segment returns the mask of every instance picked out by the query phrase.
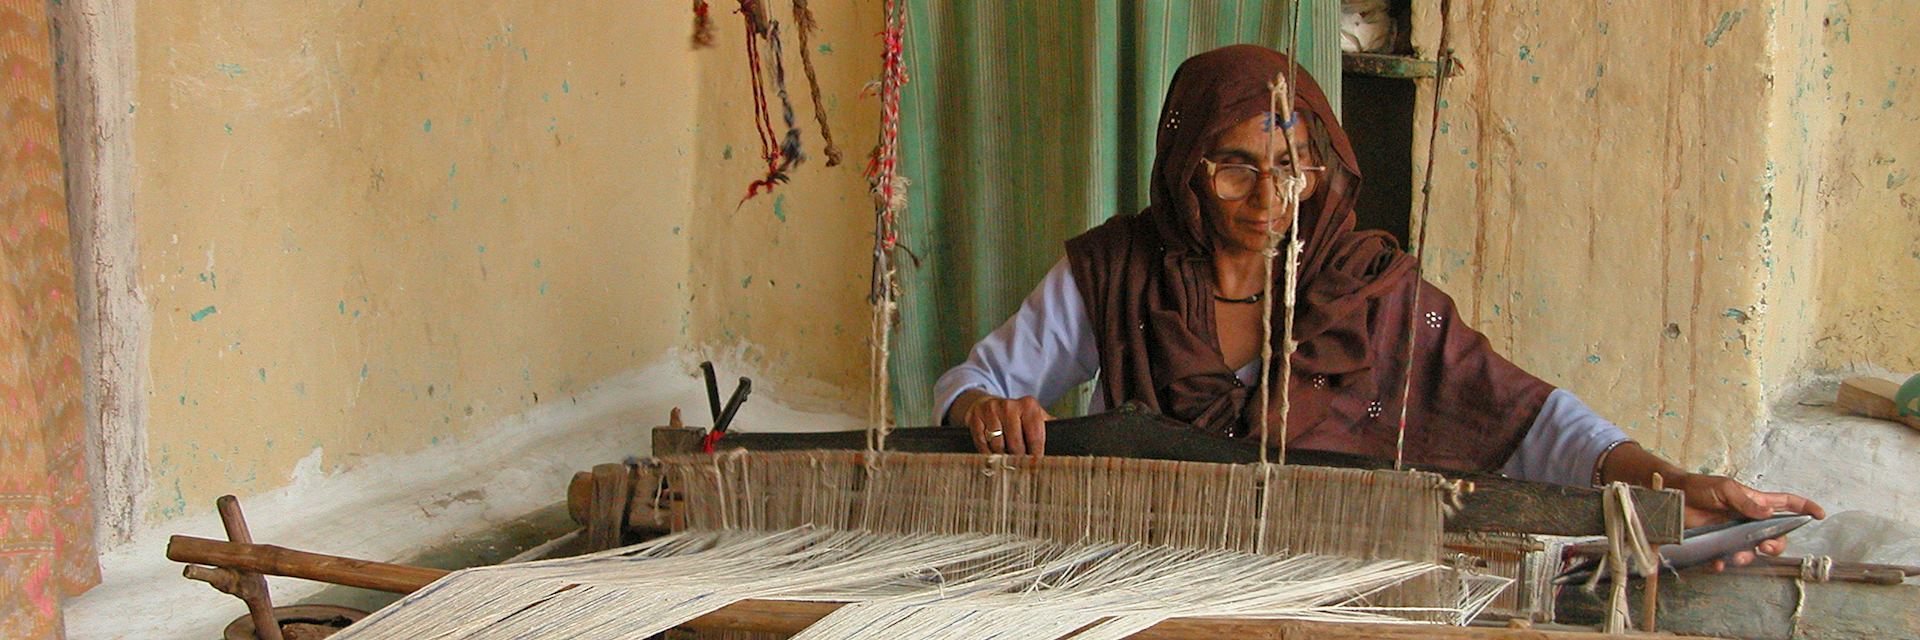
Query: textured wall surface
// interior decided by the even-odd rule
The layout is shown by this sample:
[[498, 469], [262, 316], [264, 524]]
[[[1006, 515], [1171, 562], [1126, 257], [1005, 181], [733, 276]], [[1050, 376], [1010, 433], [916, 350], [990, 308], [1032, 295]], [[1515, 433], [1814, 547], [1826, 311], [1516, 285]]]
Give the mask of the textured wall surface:
[[[788, 92], [803, 132], [802, 149], [810, 158], [792, 173], [791, 183], [743, 202], [749, 183], [767, 175], [754, 125], [754, 101], [742, 18], [715, 10], [716, 47], [695, 52], [700, 64], [696, 183], [692, 219], [687, 229], [694, 259], [686, 268], [687, 338], [710, 349], [736, 353], [768, 374], [754, 388], [777, 390], [809, 407], [865, 415], [870, 313], [867, 298], [874, 210], [863, 173], [878, 136], [880, 106], [876, 93], [865, 88], [880, 74], [882, 15], [879, 0], [815, 0], [810, 3], [821, 28], [808, 37], [834, 139], [845, 160], [837, 167], [827, 167], [802, 66], [790, 3], [773, 3], [773, 19], [780, 21]], [[777, 133], [785, 132], [777, 94], [767, 92]]]
[[1574, 391], [1645, 443], [1691, 467], [1723, 467], [1737, 441], [1762, 418], [1758, 375], [1764, 276], [1768, 73], [1768, 28], [1757, 2], [1689, 2], [1656, 12], [1634, 3], [1467, 2], [1453, 17], [1454, 46], [1467, 71], [1451, 85], [1439, 124], [1429, 272], [1498, 348], [1534, 373]]
[[[350, 468], [372, 452], [407, 452], [458, 439], [687, 344], [730, 354], [764, 371], [756, 386], [818, 409], [859, 413], [866, 390], [867, 278], [872, 210], [861, 171], [875, 139], [880, 105], [865, 88], [879, 73], [879, 0], [813, 0], [822, 29], [809, 38], [843, 165], [825, 167], [788, 6], [780, 2], [787, 84], [811, 159], [775, 192], [742, 202], [748, 183], [763, 174], [740, 17], [716, 8], [717, 48], [689, 50], [687, 7], [674, 3], [571, 6], [512, 1], [460, 13], [426, 5], [155, 5], [139, 13], [132, 112], [137, 278], [151, 322], [146, 405], [147, 517], [172, 517], [223, 492], [253, 493], [285, 485], [298, 460], [318, 459], [320, 472]], [[1914, 21], [1887, 4], [1713, 0], [1650, 9], [1651, 3], [1462, 2], [1454, 17], [1455, 46], [1465, 66], [1442, 109], [1429, 272], [1506, 354], [1551, 381], [1574, 390], [1641, 440], [1695, 468], [1731, 467], [1772, 400], [1814, 368], [1920, 369], [1920, 324], [1895, 303], [1920, 296], [1920, 182], [1912, 182], [1915, 68], [1896, 49]]]
[[1911, 7], [1901, 3], [1857, 2], [1785, 3], [1781, 6], [1773, 124], [1779, 142], [1771, 155], [1779, 167], [1774, 206], [1789, 217], [1773, 232], [1812, 246], [1811, 257], [1772, 274], [1778, 289], [1802, 303], [1785, 310], [1780, 347], [1785, 353], [1767, 379], [1788, 384], [1805, 370], [1885, 369], [1908, 374], [1920, 369], [1920, 244], [1920, 116], [1920, 63], [1911, 56], [1909, 44], [1920, 24]]
[[134, 6], [131, 0], [69, 0], [49, 5], [57, 36], [62, 141], [72, 243], [88, 437], [88, 481], [93, 490], [99, 540], [103, 545], [128, 541], [144, 515], [139, 507], [149, 478], [146, 460], [147, 343], [151, 318], [139, 284], [138, 239], [133, 212], [133, 150], [132, 129], [135, 73]]
[[[1575, 392], [1648, 445], [1691, 468], [1734, 469], [1772, 404], [1814, 372], [1863, 366], [1907, 370], [1920, 367], [1920, 320], [1900, 309], [1920, 295], [1920, 183], [1909, 184], [1905, 166], [1916, 152], [1915, 66], [1897, 51], [1914, 22], [1896, 3], [1802, 3], [1720, 0], [1674, 4], [1625, 3], [1469, 2], [1455, 10], [1451, 37], [1465, 67], [1441, 106], [1428, 269], [1496, 345], [1523, 366]], [[1434, 46], [1434, 15], [1424, 15], [1424, 47]], [[1416, 124], [1422, 159], [1427, 128], [1423, 116]]]
[[562, 3], [512, 1], [457, 8], [436, 3], [187, 3], [144, 6], [138, 15], [135, 163], [141, 285], [152, 313], [148, 430], [149, 518], [200, 511], [222, 492], [253, 493], [287, 484], [297, 461], [315, 453], [323, 472], [354, 468], [368, 454], [412, 452], [448, 438], [467, 438], [539, 403], [554, 403], [615, 372], [656, 361], [678, 340], [687, 244], [675, 231], [688, 224], [695, 145], [694, 58], [686, 49], [686, 8], [680, 3]]

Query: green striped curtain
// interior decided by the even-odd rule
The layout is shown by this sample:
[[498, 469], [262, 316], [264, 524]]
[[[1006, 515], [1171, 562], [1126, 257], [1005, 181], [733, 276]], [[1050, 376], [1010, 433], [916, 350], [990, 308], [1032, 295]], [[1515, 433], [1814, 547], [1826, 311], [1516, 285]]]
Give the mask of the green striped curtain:
[[[932, 385], [941, 373], [964, 360], [971, 345], [1005, 320], [1063, 253], [1062, 242], [1116, 214], [1145, 207], [1157, 119], [1166, 87], [1179, 63], [1192, 54], [1235, 43], [1256, 43], [1284, 50], [1294, 18], [1294, 0], [911, 0], [907, 61], [911, 76], [902, 101], [902, 168], [911, 182], [909, 208], [901, 224], [906, 245], [919, 260], [903, 268], [902, 326], [892, 356], [898, 425], [932, 425]], [[1339, 95], [1338, 0], [1301, 0], [1298, 52], [1303, 64], [1336, 100]]]

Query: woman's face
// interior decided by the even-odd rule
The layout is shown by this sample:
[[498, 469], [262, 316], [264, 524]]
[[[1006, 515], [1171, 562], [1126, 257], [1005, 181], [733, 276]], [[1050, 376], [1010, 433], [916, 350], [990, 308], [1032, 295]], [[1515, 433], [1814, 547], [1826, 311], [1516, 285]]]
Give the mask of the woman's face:
[[[1280, 197], [1285, 178], [1292, 172], [1294, 159], [1284, 138], [1271, 136], [1272, 151], [1268, 155], [1271, 115], [1263, 113], [1247, 119], [1224, 132], [1204, 157], [1217, 165], [1211, 177], [1205, 162], [1197, 166], [1195, 180], [1203, 215], [1214, 237], [1216, 248], [1223, 250], [1256, 252], [1265, 248], [1268, 231], [1283, 235], [1291, 222]], [[1299, 159], [1307, 184], [1302, 200], [1317, 192], [1324, 180], [1324, 169], [1318, 169], [1304, 117], [1286, 132], [1301, 155]], [[1243, 196], [1233, 199], [1231, 170], [1246, 176], [1244, 169], [1234, 169], [1232, 165], [1260, 170]], [[1216, 187], [1229, 187], [1225, 193]]]

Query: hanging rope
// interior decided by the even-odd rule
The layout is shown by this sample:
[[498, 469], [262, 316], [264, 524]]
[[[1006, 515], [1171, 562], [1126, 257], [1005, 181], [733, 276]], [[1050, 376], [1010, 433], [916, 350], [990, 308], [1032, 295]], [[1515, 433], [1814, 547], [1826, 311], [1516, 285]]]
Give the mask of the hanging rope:
[[1448, 37], [1451, 0], [1440, 0], [1439, 13], [1440, 20], [1437, 68], [1429, 128], [1429, 136], [1421, 194], [1421, 205], [1417, 235], [1410, 238], [1414, 251], [1414, 290], [1408, 306], [1406, 335], [1407, 349], [1403, 370], [1395, 453], [1395, 470], [1402, 470], [1404, 463], [1404, 449], [1413, 365], [1416, 345], [1420, 294], [1424, 286], [1424, 257], [1431, 201], [1431, 194], [1440, 109], [1452, 64], [1453, 56]]
[[797, 35], [804, 72], [808, 80], [815, 116], [823, 141], [827, 167], [837, 166], [842, 162], [842, 157], [833, 140], [808, 39], [809, 33], [818, 29], [818, 24], [808, 4], [808, 0], [793, 0], [793, 8], [796, 22], [798, 26]]
[[776, 171], [784, 178], [795, 167], [806, 158], [801, 147], [801, 135], [797, 123], [796, 113], [788, 93], [783, 60], [783, 46], [781, 38], [781, 26], [779, 22], [773, 21], [768, 32], [774, 71], [774, 84], [781, 104], [783, 120], [788, 128], [780, 146], [780, 161]]
[[[1612, 482], [1603, 491], [1603, 516], [1608, 547], [1604, 562], [1610, 581], [1610, 591], [1605, 633], [1622, 634], [1627, 628], [1629, 617], [1629, 605], [1626, 593], [1630, 572], [1637, 572], [1641, 575], [1652, 575], [1659, 570], [1659, 556], [1649, 542], [1635, 505], [1630, 487], [1623, 482]], [[1585, 584], [1585, 589], [1592, 590], [1603, 572], [1595, 571]]]
[[761, 146], [761, 157], [767, 164], [767, 177], [750, 184], [748, 192], [741, 202], [756, 196], [763, 187], [769, 190], [776, 184], [786, 181], [786, 176], [779, 174], [780, 155], [777, 136], [774, 131], [766, 94], [761, 55], [759, 47], [761, 39], [766, 38], [771, 28], [759, 0], [739, 0], [740, 12], [746, 25], [746, 47], [749, 63], [755, 114], [755, 124]]
[[891, 330], [896, 312], [899, 293], [895, 256], [899, 249], [898, 216], [905, 209], [907, 181], [899, 175], [898, 146], [901, 92], [908, 79], [904, 62], [904, 43], [907, 21], [907, 8], [903, 0], [887, 0], [884, 6], [886, 28], [883, 32], [883, 69], [878, 88], [882, 111], [880, 138], [871, 156], [866, 172], [874, 196], [875, 232], [869, 300], [873, 307], [871, 332], [870, 377], [872, 387], [869, 410], [870, 422], [868, 445], [871, 451], [883, 450], [886, 436], [891, 427], [890, 373], [889, 368]]
[[[1292, 373], [1291, 358], [1297, 347], [1294, 340], [1294, 311], [1297, 302], [1298, 264], [1302, 245], [1299, 234], [1299, 204], [1307, 182], [1297, 159], [1299, 151], [1289, 133], [1301, 122], [1292, 105], [1298, 65], [1296, 61], [1300, 7], [1297, 1], [1293, 7], [1286, 53], [1292, 66], [1270, 83], [1269, 108], [1267, 112], [1265, 154], [1272, 158], [1276, 135], [1285, 140], [1290, 168], [1283, 184], [1279, 185], [1283, 208], [1289, 220], [1286, 242], [1286, 261], [1280, 378], [1280, 433], [1278, 464], [1285, 464], [1291, 400], [1290, 387]], [[1266, 383], [1273, 370], [1272, 325], [1272, 307], [1269, 303], [1262, 311], [1260, 407], [1261, 464], [1268, 463], [1269, 423], [1272, 385]], [[1263, 298], [1273, 300], [1273, 263], [1279, 252], [1277, 248], [1283, 238], [1269, 226], [1264, 250]]]

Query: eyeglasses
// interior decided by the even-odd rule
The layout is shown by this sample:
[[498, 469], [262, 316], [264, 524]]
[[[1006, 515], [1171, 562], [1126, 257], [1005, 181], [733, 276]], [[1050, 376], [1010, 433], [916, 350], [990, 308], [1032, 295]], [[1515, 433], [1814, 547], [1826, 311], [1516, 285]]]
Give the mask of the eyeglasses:
[[[1280, 185], [1283, 177], [1291, 173], [1292, 169], [1284, 159], [1280, 165], [1266, 171], [1251, 165], [1234, 163], [1217, 163], [1203, 157], [1202, 162], [1206, 166], [1214, 195], [1221, 200], [1236, 201], [1249, 197], [1264, 174], [1270, 178], [1267, 182], [1273, 186], [1270, 195], [1276, 199], [1281, 197]], [[1327, 170], [1325, 166], [1302, 166], [1298, 169], [1303, 172], [1319, 172]]]

